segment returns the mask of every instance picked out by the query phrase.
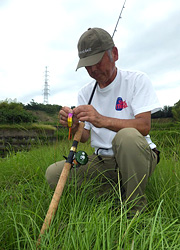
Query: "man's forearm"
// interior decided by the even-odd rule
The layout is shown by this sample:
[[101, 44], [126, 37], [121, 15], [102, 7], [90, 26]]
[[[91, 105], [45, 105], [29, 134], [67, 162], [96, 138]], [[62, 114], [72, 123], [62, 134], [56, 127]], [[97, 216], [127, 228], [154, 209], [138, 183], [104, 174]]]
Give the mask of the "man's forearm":
[[102, 125], [103, 127], [113, 131], [116, 132], [124, 128], [128, 128], [129, 127], [137, 129], [141, 134], [145, 136], [149, 133], [151, 126], [150, 122], [147, 119], [143, 118], [139, 118], [141, 117], [134, 119], [120, 119], [116, 118], [104, 117], [103, 120], [103, 124], [105, 125]]

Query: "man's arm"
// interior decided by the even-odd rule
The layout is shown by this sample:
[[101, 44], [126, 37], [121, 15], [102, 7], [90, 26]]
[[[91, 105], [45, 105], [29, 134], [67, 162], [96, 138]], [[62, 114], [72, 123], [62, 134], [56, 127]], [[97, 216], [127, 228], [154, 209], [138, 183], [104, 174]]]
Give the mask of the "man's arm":
[[144, 136], [146, 136], [149, 132], [151, 128], [151, 112], [146, 112], [139, 114], [135, 116], [135, 119], [125, 119], [109, 118], [105, 118], [106, 122], [107, 125], [105, 127], [116, 132], [123, 128], [129, 128], [127, 127], [135, 128]]
[[151, 113], [150, 111], [146, 112], [144, 112], [135, 116], [135, 119], [122, 119], [114, 118], [103, 116], [96, 111], [96, 109], [94, 109], [92, 105], [81, 105], [74, 109], [73, 112], [76, 116], [78, 120], [82, 121], [86, 121], [92, 123], [95, 127], [102, 128], [106, 128], [113, 131], [117, 132], [121, 129], [130, 127], [133, 128], [137, 129], [141, 134], [145, 136], [149, 133], [151, 126]]

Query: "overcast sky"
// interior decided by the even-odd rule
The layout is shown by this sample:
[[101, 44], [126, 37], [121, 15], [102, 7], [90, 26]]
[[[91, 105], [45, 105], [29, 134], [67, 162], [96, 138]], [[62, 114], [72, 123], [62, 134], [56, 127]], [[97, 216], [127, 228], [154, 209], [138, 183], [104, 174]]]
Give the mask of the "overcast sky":
[[[88, 75], [84, 67], [75, 72], [78, 61], [77, 44], [78, 40], [82, 33], [90, 27], [100, 27], [107, 30], [112, 35], [124, 0], [111, 0], [111, 1], [97, 0], [0, 0], [0, 101], [9, 98], [14, 99], [25, 104], [30, 103], [33, 98], [35, 102], [43, 103], [44, 99], [43, 95], [43, 91], [45, 79], [45, 68], [47, 65], [48, 69], [50, 94], [48, 99], [50, 104], [56, 104], [70, 106], [76, 105], [76, 101], [78, 90], [85, 84], [92, 80]], [[180, 0], [127, 0], [114, 37], [114, 41], [119, 51], [119, 59], [117, 63], [118, 67], [124, 69], [138, 70], [147, 73], [152, 82], [162, 106], [173, 106], [180, 98]]]

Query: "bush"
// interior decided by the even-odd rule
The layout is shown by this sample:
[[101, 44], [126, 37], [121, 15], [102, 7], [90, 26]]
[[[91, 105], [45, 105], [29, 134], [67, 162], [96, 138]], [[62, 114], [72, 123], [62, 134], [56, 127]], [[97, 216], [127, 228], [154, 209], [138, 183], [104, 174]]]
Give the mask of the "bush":
[[25, 110], [24, 111], [23, 104], [19, 103], [12, 102], [10, 103], [6, 102], [8, 101], [4, 101], [0, 103], [0, 124], [6, 124], [23, 123], [29, 123], [36, 122], [37, 118], [30, 113]]
[[180, 121], [180, 100], [176, 103], [175, 104], [172, 109], [173, 117], [176, 121]]

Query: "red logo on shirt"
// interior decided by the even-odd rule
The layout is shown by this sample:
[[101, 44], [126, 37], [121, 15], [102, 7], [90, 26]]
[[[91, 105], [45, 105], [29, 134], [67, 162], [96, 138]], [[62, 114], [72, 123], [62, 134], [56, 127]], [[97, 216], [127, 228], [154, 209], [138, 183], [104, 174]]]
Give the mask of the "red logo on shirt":
[[116, 103], [115, 109], [118, 111], [122, 111], [121, 110], [128, 107], [128, 106], [125, 100], [124, 102], [123, 99], [120, 97], [118, 97]]

